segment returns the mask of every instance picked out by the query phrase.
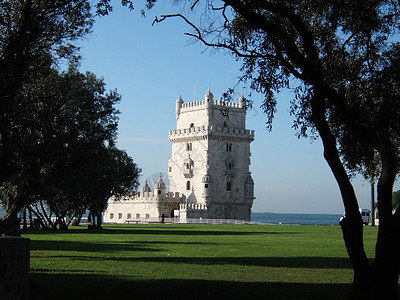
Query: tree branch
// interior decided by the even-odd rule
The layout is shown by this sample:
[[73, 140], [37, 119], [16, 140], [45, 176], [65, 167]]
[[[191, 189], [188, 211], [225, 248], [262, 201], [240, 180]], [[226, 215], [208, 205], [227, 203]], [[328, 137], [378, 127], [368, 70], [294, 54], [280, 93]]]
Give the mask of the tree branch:
[[153, 26], [155, 23], [159, 23], [169, 18], [175, 18], [177, 17], [183, 19], [189, 26], [195, 30], [196, 34], [187, 32], [186, 31], [185, 35], [196, 38], [200, 41], [205, 45], [209, 47], [224, 48], [229, 50], [236, 54], [238, 57], [249, 58], [260, 57], [272, 59], [276, 59], [275, 57], [261, 54], [253, 52], [249, 54], [244, 54], [246, 53], [241, 52], [234, 47], [230, 45], [223, 43], [212, 43], [207, 41], [203, 36], [199, 28], [186, 18], [184, 15], [180, 14], [171, 14], [167, 15], [161, 15], [161, 17], [159, 20], [156, 16], [152, 24]]

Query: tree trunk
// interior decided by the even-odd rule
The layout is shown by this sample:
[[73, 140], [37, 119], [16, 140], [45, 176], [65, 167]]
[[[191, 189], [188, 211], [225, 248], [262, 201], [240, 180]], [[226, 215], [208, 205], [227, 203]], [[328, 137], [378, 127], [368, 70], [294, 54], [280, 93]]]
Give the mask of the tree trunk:
[[369, 297], [369, 263], [364, 250], [363, 237], [363, 227], [361, 215], [359, 209], [358, 202], [353, 187], [345, 169], [340, 159], [336, 144], [336, 140], [330, 129], [325, 117], [324, 98], [319, 96], [316, 91], [311, 103], [313, 111], [312, 120], [316, 126], [322, 140], [324, 149], [324, 157], [328, 164], [338, 184], [341, 193], [346, 215], [340, 223], [347, 252], [353, 267], [354, 273], [353, 283], [349, 293], [349, 299], [364, 299]]
[[96, 225], [97, 229], [102, 229], [102, 215], [101, 213], [97, 213], [96, 215], [97, 219], [97, 221]]
[[[47, 222], [44, 216], [40, 213], [39, 209], [36, 204], [31, 204], [29, 209], [31, 213], [32, 213], [36, 216], [37, 220], [41, 223], [40, 224], [39, 228], [40, 226], [43, 229], [49, 229]], [[34, 206], [36, 209], [36, 210], [33, 208]]]
[[26, 207], [26, 205], [23, 209], [23, 230], [27, 230], [28, 226], [27, 225], [27, 220], [26, 209], [27, 211]]
[[33, 221], [32, 212], [30, 208], [30, 206], [28, 206], [28, 210], [29, 218], [30, 227], [33, 228], [34, 226]]
[[400, 234], [395, 223], [395, 217], [392, 212], [392, 195], [393, 187], [397, 172], [397, 157], [396, 152], [389, 149], [392, 147], [384, 147], [380, 152], [382, 164], [382, 168], [381, 175], [378, 182], [378, 200], [379, 222], [378, 236], [376, 246], [375, 258], [371, 268], [371, 281], [374, 286], [373, 291], [373, 297], [380, 299], [398, 299], [398, 290], [399, 268], [400, 268], [398, 256], [400, 252], [399, 238]]
[[6, 213], [0, 220], [0, 236], [4, 234], [8, 236], [20, 236], [21, 234], [19, 225], [18, 214], [25, 204], [25, 194], [21, 194], [13, 199], [7, 199]]

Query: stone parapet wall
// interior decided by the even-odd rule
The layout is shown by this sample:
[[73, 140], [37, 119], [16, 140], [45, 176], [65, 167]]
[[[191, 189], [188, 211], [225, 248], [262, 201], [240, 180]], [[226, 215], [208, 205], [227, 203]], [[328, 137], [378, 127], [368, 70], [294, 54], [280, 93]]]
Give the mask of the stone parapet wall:
[[210, 136], [220, 136], [230, 138], [228, 137], [240, 138], [245, 139], [250, 141], [254, 140], [254, 130], [243, 129], [223, 127], [217, 126], [200, 126], [198, 127], [194, 127], [182, 129], [173, 130], [169, 131], [169, 139], [172, 143], [178, 138], [184, 138], [200, 136], [206, 139]]

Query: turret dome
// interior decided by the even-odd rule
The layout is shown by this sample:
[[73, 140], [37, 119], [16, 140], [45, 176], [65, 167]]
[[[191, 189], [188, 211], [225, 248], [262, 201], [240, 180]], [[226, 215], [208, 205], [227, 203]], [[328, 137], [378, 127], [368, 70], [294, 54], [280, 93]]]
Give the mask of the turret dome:
[[142, 194], [147, 192], [151, 192], [151, 190], [149, 186], [148, 185], [147, 180], [145, 180], [145, 183], [142, 188], [141, 191]]
[[154, 189], [161, 189], [161, 190], [166, 188], [166, 186], [162, 179], [162, 175], [161, 172], [157, 181], [154, 186]]
[[210, 87], [205, 95], [205, 100], [208, 101], [206, 100], [212, 101], [214, 98], [214, 96], [210, 90]]
[[243, 92], [241, 96], [239, 99], [239, 107], [242, 108], [246, 108], [246, 103], [247, 101], [243, 94]]
[[183, 100], [180, 93], [179, 96], [177, 100], [175, 101], [178, 103], [183, 103]]

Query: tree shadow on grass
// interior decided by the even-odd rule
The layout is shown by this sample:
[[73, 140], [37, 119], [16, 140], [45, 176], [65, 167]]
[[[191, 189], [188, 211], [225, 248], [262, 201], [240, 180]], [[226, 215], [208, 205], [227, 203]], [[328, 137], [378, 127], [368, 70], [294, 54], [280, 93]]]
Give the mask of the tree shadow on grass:
[[345, 299], [350, 284], [311, 284], [305, 283], [259, 282], [243, 282], [221, 281], [195, 280], [135, 280], [123, 279], [107, 276], [88, 274], [32, 274], [31, 279], [31, 286], [30, 299], [34, 300], [39, 299], [142, 299], [247, 299], [305, 299], [309, 300], [318, 299]]
[[42, 240], [31, 240], [31, 250], [48, 251], [72, 251], [87, 252], [108, 253], [112, 253], [122, 251], [136, 251], [155, 252], [164, 251], [161, 249], [149, 246], [154, 245], [169, 245], [173, 244], [182, 245], [218, 245], [217, 243], [195, 242], [185, 242], [163, 241], [120, 241], [112, 242], [108, 241], [103, 243], [99, 242], [72, 241]]
[[120, 258], [111, 257], [106, 259], [121, 261], [138, 261], [161, 263], [186, 264], [211, 265], [228, 265], [251, 266], [256, 266], [280, 268], [311, 268], [315, 269], [318, 268], [325, 269], [323, 268], [340, 269], [352, 269], [352, 265], [348, 258], [320, 257], [175, 257], [167, 256], [165, 257], [142, 257]]
[[[118, 242], [114, 243], [112, 242], [102, 243], [100, 242], [96, 243], [92, 242], [74, 241], [61, 241], [39, 240], [33, 240], [31, 243], [31, 251], [39, 250], [42, 251], [61, 251], [64, 253], [67, 251], [71, 251], [103, 253], [112, 253], [122, 251], [138, 251], [155, 252], [162, 250], [150, 247], [148, 247], [145, 243], [127, 242]], [[36, 253], [31, 253], [34, 258]]]
[[249, 266], [281, 268], [296, 268], [319, 269], [323, 269], [327, 268], [332, 269], [353, 269], [349, 259], [345, 258], [321, 257], [173, 257], [169, 256], [163, 257], [103, 257], [91, 256], [69, 255], [61, 255], [37, 256], [36, 254], [35, 258], [67, 258], [72, 260], [93, 261], [103, 261], [134, 262], [162, 263], [171, 264], [207, 265], [215, 266], [226, 265]]
[[[113, 234], [136, 235], [176, 235], [180, 236], [185, 235], [193, 236], [206, 235], [268, 235], [272, 234], [274, 235], [279, 234], [277, 235], [285, 234], [283, 235], [302, 234], [298, 232], [282, 231], [262, 231], [240, 230], [233, 230], [229, 229], [225, 230], [207, 230], [210, 226], [202, 228], [201, 226], [194, 227], [186, 224], [184, 225], [169, 226], [167, 225], [163, 226], [145, 225], [121, 225], [107, 228], [100, 230], [91, 230], [83, 228], [68, 230], [57, 230], [53, 231], [49, 230], [37, 230], [37, 229], [25, 232], [28, 234], [36, 235], [45, 234], [50, 234], [53, 232], [56, 234], [83, 234], [106, 235]], [[219, 228], [225, 225], [210, 225]], [[237, 226], [243, 226], [242, 224]]]

